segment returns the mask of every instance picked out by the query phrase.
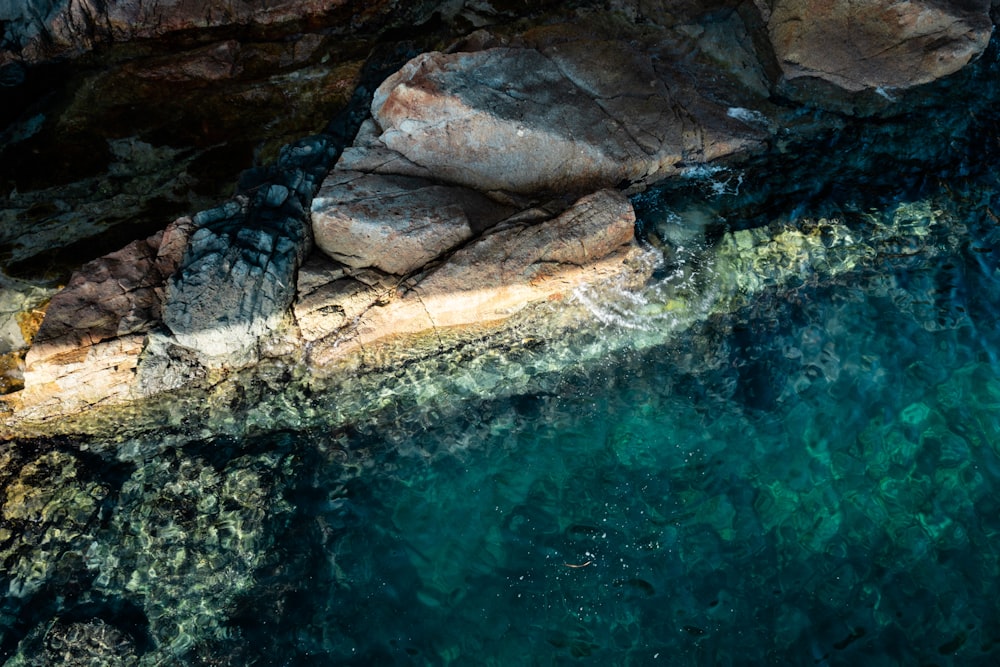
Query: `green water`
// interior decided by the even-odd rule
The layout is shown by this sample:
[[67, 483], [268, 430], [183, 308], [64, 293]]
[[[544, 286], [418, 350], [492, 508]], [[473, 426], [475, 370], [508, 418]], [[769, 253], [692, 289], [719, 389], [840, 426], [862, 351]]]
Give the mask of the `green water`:
[[[627, 295], [611, 287], [577, 296], [595, 310], [592, 331], [518, 351], [512, 348], [402, 369], [376, 393], [313, 395], [303, 427], [242, 437], [157, 435], [114, 445], [66, 440], [4, 449], [3, 584], [8, 593], [0, 610], [6, 664], [418, 665], [993, 665], [1000, 659], [1000, 334], [1000, 232], [991, 211], [1000, 210], [996, 189], [970, 189], [960, 196], [945, 192], [831, 223], [800, 221], [705, 243], [664, 263], [649, 288]], [[377, 404], [363, 421], [334, 419], [335, 407]]]
[[[0, 653], [5, 665], [828, 665], [994, 665], [1000, 663], [1000, 185], [995, 175], [997, 122], [940, 127], [932, 141], [914, 133], [917, 116], [894, 126], [875, 123], [773, 169], [772, 179], [732, 171], [637, 199], [641, 233], [661, 246], [653, 279], [640, 290], [605, 284], [579, 292], [561, 306], [587, 315], [569, 328], [544, 329], [527, 317], [505, 339], [464, 342], [376, 373], [314, 381], [299, 367], [254, 376], [224, 400], [205, 401], [211, 420], [173, 395], [151, 409], [158, 427], [133, 426], [127, 414], [105, 424], [110, 435], [0, 443]], [[934, 176], [923, 162], [940, 153]]]
[[[994, 664], [1000, 655], [1000, 499], [1000, 383], [993, 357], [997, 342], [993, 282], [970, 257], [941, 257], [931, 265], [901, 266], [891, 278], [851, 274], [838, 282], [768, 296], [733, 317], [708, 323], [698, 342], [623, 353], [584, 376], [566, 377], [554, 393], [469, 404], [462, 414], [400, 438], [344, 437], [343, 458], [353, 460], [362, 447], [377, 452], [359, 475], [319, 469], [309, 503], [296, 502], [293, 524], [316, 522], [306, 555], [292, 538], [278, 540], [284, 561], [303, 564], [259, 591], [246, 620], [251, 637], [291, 624], [298, 632], [272, 641], [297, 664], [491, 664], [851, 665]], [[292, 581], [297, 589], [277, 615], [266, 611]]]

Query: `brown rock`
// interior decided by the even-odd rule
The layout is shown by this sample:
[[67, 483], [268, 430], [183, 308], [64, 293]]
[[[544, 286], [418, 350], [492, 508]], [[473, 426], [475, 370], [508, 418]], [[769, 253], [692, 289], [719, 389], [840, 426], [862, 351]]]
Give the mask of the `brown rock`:
[[[868, 91], [891, 99], [893, 90], [904, 89], [934, 81], [957, 71], [981, 54], [989, 42], [993, 26], [989, 14], [991, 0], [915, 0], [903, 2], [885, 2], [846, 0], [774, 0], [767, 17], [767, 28], [782, 77], [779, 85], [786, 93], [823, 106], [825, 97], [835, 93]], [[813, 89], [817, 81], [827, 85]]]
[[[313, 365], [319, 366], [383, 339], [427, 333], [449, 327], [498, 324], [532, 303], [564, 297], [581, 284], [603, 280], [629, 270], [624, 261], [639, 248], [632, 243], [635, 219], [630, 201], [617, 191], [605, 190], [583, 197], [563, 214], [548, 222], [527, 226], [513, 226], [492, 232], [454, 253], [444, 264], [416, 282], [408, 291], [398, 293], [385, 283], [365, 289], [342, 280], [333, 282], [318, 293], [330, 300], [323, 307], [343, 312], [346, 325], [314, 343], [310, 352]], [[299, 318], [302, 331], [318, 329], [305, 318]], [[321, 310], [313, 295], [312, 313]]]
[[421, 267], [512, 213], [511, 208], [492, 201], [481, 194], [465, 188], [438, 185], [422, 179], [344, 171], [337, 169], [326, 180], [312, 204], [313, 231], [316, 245], [329, 256], [346, 265], [355, 268], [373, 267], [388, 273], [402, 275]]
[[768, 132], [737, 121], [728, 113], [732, 107], [761, 107], [765, 102], [712, 62], [689, 67], [663, 64], [683, 48], [698, 48], [681, 34], [643, 46], [622, 39], [590, 40], [554, 28], [524, 38], [525, 48], [495, 48], [473, 53], [428, 53], [417, 57], [383, 83], [373, 99], [372, 115], [381, 130], [380, 143], [440, 179], [485, 191], [521, 193], [582, 193], [609, 187], [643, 186], [677, 172], [680, 162], [706, 162], [760, 146]]
[[88, 263], [74, 274], [66, 288], [51, 298], [44, 320], [25, 359], [23, 402], [28, 405], [53, 401], [66, 402], [62, 409], [71, 411], [70, 404], [79, 406], [127, 395], [131, 390], [131, 378], [144, 345], [145, 332], [160, 321], [164, 285], [179, 263], [193, 227], [190, 218], [181, 218], [150, 238], [132, 243], [121, 250]]

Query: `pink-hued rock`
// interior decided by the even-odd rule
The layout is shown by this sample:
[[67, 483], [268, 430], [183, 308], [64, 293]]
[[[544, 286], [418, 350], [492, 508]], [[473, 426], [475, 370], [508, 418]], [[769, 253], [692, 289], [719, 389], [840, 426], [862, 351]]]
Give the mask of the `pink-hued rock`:
[[988, 44], [993, 28], [990, 13], [991, 0], [914, 0], [899, 2], [844, 0], [774, 0], [769, 10], [765, 7], [768, 34], [781, 72], [783, 89], [820, 105], [824, 105], [823, 94], [831, 94], [829, 86], [812, 91], [799, 89], [812, 81], [820, 81], [847, 92], [871, 91], [884, 96], [891, 96], [893, 91], [931, 82], [956, 72], [981, 54]]
[[476, 233], [510, 215], [514, 210], [467, 188], [443, 186], [422, 179], [335, 170], [323, 184], [312, 205], [312, 224], [316, 246], [337, 261], [354, 268], [373, 267], [389, 273], [402, 275], [422, 267], [472, 237]]
[[490, 233], [454, 253], [443, 264], [416, 281], [403, 286], [370, 274], [363, 284], [349, 276], [332, 275], [328, 284], [314, 278], [323, 270], [315, 267], [306, 273], [309, 286], [305, 304], [296, 308], [300, 328], [312, 339], [311, 362], [318, 367], [382, 340], [427, 333], [446, 328], [500, 323], [532, 303], [566, 296], [579, 285], [610, 279], [631, 270], [625, 261], [639, 250], [633, 241], [635, 217], [631, 204], [619, 191], [603, 190], [584, 197], [555, 219], [527, 226], [516, 225]]
[[66, 410], [128, 395], [147, 331], [160, 321], [164, 287], [168, 278], [178, 266], [193, 228], [190, 218], [182, 218], [169, 225], [167, 229], [147, 239], [132, 242], [123, 249], [87, 263], [74, 273], [65, 289], [52, 297], [43, 322], [25, 359], [23, 403], [63, 402]]
[[581, 194], [603, 188], [645, 185], [677, 172], [681, 161], [702, 162], [735, 155], [760, 145], [765, 136], [759, 129], [736, 121], [727, 113], [731, 107], [745, 105], [748, 98], [721, 93], [728, 75], [716, 68], [690, 71], [671, 66], [657, 66], [659, 44], [643, 50], [624, 40], [567, 39], [560, 35], [523, 48], [494, 48], [472, 53], [426, 53], [414, 59], [379, 86], [372, 104], [372, 116], [381, 130], [380, 143], [442, 180], [482, 190], [527, 194], [562, 192]]

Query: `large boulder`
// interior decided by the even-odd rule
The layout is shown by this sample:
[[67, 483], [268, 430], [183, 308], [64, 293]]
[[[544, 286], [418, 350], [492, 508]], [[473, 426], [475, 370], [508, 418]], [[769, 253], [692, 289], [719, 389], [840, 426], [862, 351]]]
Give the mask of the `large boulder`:
[[853, 98], [848, 94], [867, 93], [869, 101], [876, 95], [890, 102], [897, 91], [928, 83], [955, 73], [981, 54], [989, 42], [993, 28], [990, 12], [992, 0], [914, 0], [903, 2], [884, 2], [875, 0], [774, 0], [769, 5], [758, 3], [763, 9], [775, 58], [780, 69], [779, 90], [795, 98], [821, 106], [849, 107]]
[[600, 40], [556, 33], [525, 41], [521, 48], [497, 47], [475, 52], [422, 54], [386, 80], [373, 96], [372, 115], [381, 131], [381, 143], [442, 180], [486, 191], [526, 194], [564, 192], [579, 194], [609, 187], [642, 186], [677, 173], [685, 163], [699, 163], [739, 155], [761, 146], [768, 133], [761, 125], [743, 122], [731, 113], [735, 107], [763, 117], [767, 102], [739, 85], [734, 76], [712, 63], [680, 63], [675, 52], [693, 48], [688, 39], [661, 39], [640, 48], [634, 40], [614, 39]]

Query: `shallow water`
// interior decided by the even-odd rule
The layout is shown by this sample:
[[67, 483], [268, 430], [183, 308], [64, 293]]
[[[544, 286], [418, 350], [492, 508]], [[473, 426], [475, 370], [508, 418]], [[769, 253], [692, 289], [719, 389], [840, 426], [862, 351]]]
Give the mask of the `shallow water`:
[[[345, 479], [341, 471], [318, 472], [314, 489], [323, 501], [296, 506], [293, 524], [316, 522], [309, 587], [277, 624], [298, 628], [296, 635], [273, 636], [274, 653], [366, 664], [670, 664], [992, 664], [997, 660], [1000, 505], [995, 491], [1000, 475], [1000, 380], [990, 352], [997, 346], [992, 295], [980, 294], [957, 326], [932, 326], [863, 286], [838, 284], [787, 294], [741, 313], [718, 335], [706, 368], [683, 345], [623, 355], [587, 377], [568, 378], [556, 395], [519, 397], [469, 406], [467, 413], [415, 434], [407, 442], [346, 441], [347, 451], [366, 446], [381, 452], [366, 473]], [[247, 623], [263, 631], [265, 612], [285, 579], [257, 589]], [[920, 267], [899, 276], [907, 281], [937, 280], [936, 268]]]
[[[985, 175], [982, 182], [836, 218], [779, 218], [767, 229], [682, 239], [688, 248], [670, 250], [651, 286], [634, 293], [610, 286], [576, 295], [592, 312], [592, 329], [523, 348], [460, 348], [454, 358], [405, 365], [377, 387], [312, 396], [307, 405], [280, 396], [228, 418], [253, 424], [254, 436], [179, 435], [175, 425], [140, 442], [61, 441], [0, 449], [0, 480], [6, 493], [0, 532], [5, 598], [0, 609], [0, 650], [10, 665], [93, 664], [365, 665], [993, 665], [1000, 659], [1000, 328], [999, 187]], [[267, 430], [267, 413], [277, 405], [302, 417], [297, 430]]]
[[[353, 424], [313, 417], [307, 428], [236, 439], [217, 437], [126, 454], [111, 468], [64, 441], [48, 454], [6, 454], [7, 488], [3, 537], [9, 595], [0, 614], [9, 664], [47, 664], [61, 656], [118, 654], [122, 664], [592, 665], [838, 665], [995, 664], [1000, 655], [1000, 427], [999, 232], [990, 214], [996, 195], [903, 203], [877, 216], [894, 224], [879, 231], [860, 218], [837, 233], [879, 239], [852, 261], [802, 268], [790, 254], [785, 272], [729, 285], [729, 296], [697, 284], [725, 285], [722, 260], [677, 259], [645, 292], [595, 312], [604, 346], [555, 373], [539, 360], [568, 358], [556, 343], [534, 352], [537, 364], [484, 356], [465, 361], [493, 392], [469, 391], [445, 410], [431, 370], [414, 376], [428, 387], [425, 401], [413, 386], [386, 387], [378, 397], [384, 418]], [[798, 247], [802, 239], [783, 232], [760, 247]], [[699, 317], [677, 318], [682, 307], [700, 309]], [[599, 293], [579, 297], [598, 309]]]

